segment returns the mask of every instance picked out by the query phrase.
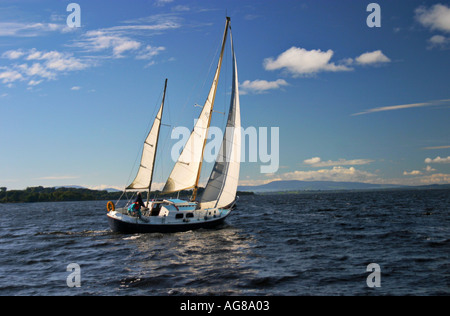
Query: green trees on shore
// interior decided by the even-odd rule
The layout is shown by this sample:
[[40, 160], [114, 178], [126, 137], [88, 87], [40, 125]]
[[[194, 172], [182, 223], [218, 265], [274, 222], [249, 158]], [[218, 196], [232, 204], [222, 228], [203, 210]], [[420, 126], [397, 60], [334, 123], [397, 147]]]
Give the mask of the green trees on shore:
[[[40, 186], [38, 187], [30, 187], [24, 190], [10, 190], [8, 191], [6, 187], [0, 187], [0, 203], [19, 203], [42, 202], [74, 201], [110, 200], [118, 200], [122, 194], [122, 191], [113, 192], [109, 192], [105, 190], [94, 190], [83, 188], [77, 188], [61, 187], [57, 188], [53, 187], [45, 188]], [[188, 191], [182, 191], [179, 196], [187, 197], [192, 193]], [[151, 197], [156, 196], [159, 192], [159, 191], [151, 193]], [[243, 195], [253, 193], [245, 192], [239, 192]], [[146, 198], [147, 194], [143, 191], [143, 198]], [[203, 192], [203, 188], [199, 188], [199, 193]]]
[[7, 191], [6, 188], [0, 188], [0, 203], [15, 203], [38, 202], [63, 201], [75, 201], [98, 200], [111, 200], [118, 199], [122, 192], [112, 192], [93, 190], [81, 188], [63, 188], [65, 187], [57, 188], [52, 187], [50, 188], [45, 188], [40, 186], [38, 187], [30, 187], [24, 190], [13, 190]]

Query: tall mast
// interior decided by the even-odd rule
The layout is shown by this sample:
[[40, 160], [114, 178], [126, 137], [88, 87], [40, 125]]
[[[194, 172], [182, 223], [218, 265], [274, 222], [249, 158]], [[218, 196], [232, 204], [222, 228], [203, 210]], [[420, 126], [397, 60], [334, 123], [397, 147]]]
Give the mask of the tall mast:
[[[163, 96], [161, 106], [161, 116], [160, 118], [156, 117], [155, 120], [158, 119], [160, 120], [157, 133], [159, 135], [161, 124], [162, 117], [165, 100], [167, 85], [168, 80], [166, 77], [165, 82]], [[152, 182], [154, 169], [155, 163], [152, 164], [151, 176], [149, 180], [148, 190], [147, 199], [147, 207], [148, 207], [150, 199], [151, 186]], [[159, 141], [157, 139], [155, 146], [153, 161], [157, 160], [156, 159], [157, 150], [158, 144]]]
[[[217, 88], [217, 84], [219, 79], [223, 58], [226, 41], [230, 22], [230, 17], [226, 17], [226, 24], [222, 44], [220, 56], [217, 68], [215, 77], [213, 83], [214, 89], [211, 108], [210, 113], [208, 120], [206, 136], [208, 133], [211, 121], [211, 118], [214, 106], [215, 99]], [[205, 137], [203, 144], [201, 158], [196, 180], [191, 199], [191, 201], [195, 201], [196, 197], [197, 197], [198, 185], [200, 178], [203, 160], [205, 146], [206, 146], [207, 137]]]

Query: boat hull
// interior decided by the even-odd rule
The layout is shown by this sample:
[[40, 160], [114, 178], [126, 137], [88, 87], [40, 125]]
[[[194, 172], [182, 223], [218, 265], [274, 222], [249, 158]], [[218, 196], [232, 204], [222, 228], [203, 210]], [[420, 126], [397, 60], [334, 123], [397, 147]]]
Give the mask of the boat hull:
[[158, 224], [136, 223], [132, 223], [128, 222], [109, 216], [108, 217], [108, 221], [110, 227], [113, 232], [129, 234], [136, 233], [168, 233], [183, 232], [203, 228], [207, 229], [214, 228], [222, 224], [225, 220], [226, 216], [206, 221], [198, 222], [191, 222], [176, 224]]

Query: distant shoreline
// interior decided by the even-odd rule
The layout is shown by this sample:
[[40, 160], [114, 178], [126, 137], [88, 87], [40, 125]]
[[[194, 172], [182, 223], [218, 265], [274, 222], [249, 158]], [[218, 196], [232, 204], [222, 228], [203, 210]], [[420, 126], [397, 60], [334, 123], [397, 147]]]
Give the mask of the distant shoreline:
[[[110, 200], [115, 201], [121, 198], [123, 191], [109, 192], [106, 190], [93, 190], [85, 188], [57, 187], [45, 187], [39, 186], [37, 187], [30, 187], [24, 190], [8, 190], [4, 187], [0, 187], [0, 204], [13, 203], [26, 203], [49, 202], [87, 201], [91, 201]], [[189, 196], [192, 191], [181, 191], [179, 196]], [[160, 191], [153, 191], [149, 194], [153, 197], [159, 197]], [[254, 192], [238, 192], [238, 195], [252, 195]], [[143, 191], [143, 199], [147, 199], [147, 193]], [[199, 188], [200, 194], [205, 188]], [[128, 195], [129, 198], [132, 194], [131, 192]]]

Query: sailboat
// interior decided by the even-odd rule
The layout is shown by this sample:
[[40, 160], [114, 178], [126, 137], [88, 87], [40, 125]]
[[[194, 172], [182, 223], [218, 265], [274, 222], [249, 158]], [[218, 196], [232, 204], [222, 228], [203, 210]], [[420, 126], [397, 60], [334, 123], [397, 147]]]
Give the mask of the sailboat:
[[[144, 211], [130, 212], [129, 207], [117, 208], [111, 201], [107, 203], [109, 225], [114, 232], [131, 233], [179, 232], [202, 228], [213, 228], [223, 223], [232, 210], [238, 197], [236, 196], [239, 177], [241, 148], [241, 129], [237, 66], [232, 37], [229, 17], [227, 17], [218, 64], [208, 96], [192, 132], [170, 174], [161, 194], [168, 194], [193, 189], [190, 200], [172, 199], [161, 199], [149, 200], [157, 150], [161, 123], [167, 86], [167, 78], [164, 87], [164, 92], [160, 108], [155, 118], [151, 129], [144, 143], [140, 167], [134, 180], [126, 189], [131, 190], [148, 190], [147, 201], [147, 207]], [[204, 191], [199, 199], [197, 198], [205, 148], [212, 116], [217, 88], [228, 34], [230, 38], [232, 54], [233, 74], [231, 98], [226, 128], [220, 149]]]

